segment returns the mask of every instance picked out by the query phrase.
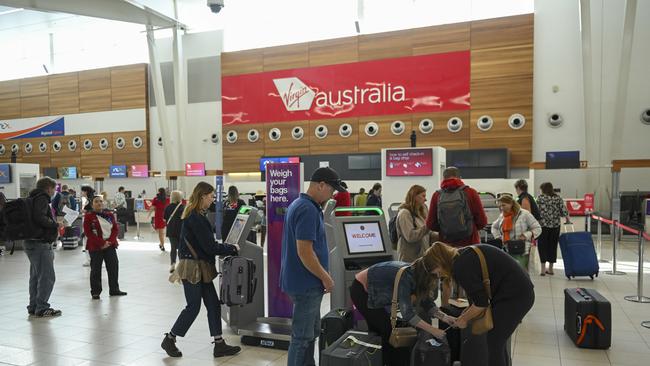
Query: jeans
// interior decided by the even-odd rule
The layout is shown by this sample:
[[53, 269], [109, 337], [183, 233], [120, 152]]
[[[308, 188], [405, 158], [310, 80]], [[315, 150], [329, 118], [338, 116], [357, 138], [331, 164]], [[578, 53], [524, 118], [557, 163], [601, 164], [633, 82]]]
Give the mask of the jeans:
[[202, 299], [207, 311], [208, 320], [210, 335], [214, 337], [222, 335], [221, 312], [221, 305], [215, 288], [213, 283], [206, 283], [200, 282], [192, 285], [189, 281], [183, 280], [184, 292], [187, 304], [177, 319], [171, 330], [173, 334], [183, 337], [187, 332], [199, 313]]
[[89, 252], [90, 258], [90, 279], [91, 295], [99, 295], [102, 291], [102, 283], [101, 276], [102, 264], [105, 263], [108, 276], [109, 289], [109, 293], [112, 294], [120, 292], [118, 281], [118, 277], [119, 263], [115, 246], [106, 249], [97, 251]]
[[179, 238], [177, 237], [168, 237], [170, 241], [171, 246], [170, 255], [171, 264], [173, 265], [176, 263], [177, 257]]
[[296, 366], [315, 365], [314, 354], [315, 341], [320, 332], [320, 307], [324, 292], [322, 288], [314, 288], [301, 293], [287, 294], [291, 299], [293, 303], [292, 331], [291, 340], [288, 352], [288, 359], [287, 366]]
[[52, 292], [55, 281], [54, 263], [54, 253], [51, 243], [37, 240], [25, 240], [23, 244], [24, 250], [29, 260], [30, 264], [29, 293], [29, 304], [27, 307], [28, 311], [38, 313], [50, 308], [48, 301]]

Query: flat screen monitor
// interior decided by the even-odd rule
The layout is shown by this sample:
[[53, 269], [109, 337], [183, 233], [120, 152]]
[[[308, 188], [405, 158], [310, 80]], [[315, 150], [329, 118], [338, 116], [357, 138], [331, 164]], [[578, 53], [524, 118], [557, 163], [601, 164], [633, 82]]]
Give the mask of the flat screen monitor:
[[58, 179], [58, 169], [56, 168], [50, 167], [48, 168], [43, 168], [43, 176], [45, 176], [49, 177], [53, 179]]
[[358, 254], [385, 253], [386, 251], [379, 221], [369, 221], [367, 222], [351, 222], [343, 223], [343, 227], [346, 241], [347, 250], [349, 255]]
[[297, 157], [263, 157], [261, 158], [260, 159], [260, 171], [265, 173], [266, 169], [266, 164], [271, 163], [299, 163], [301, 158]]
[[145, 206], [144, 199], [139, 198], [134, 200], [134, 209], [137, 211], [143, 211], [145, 210]]
[[109, 174], [110, 178], [126, 178], [127, 176], [127, 169], [126, 165], [111, 165], [109, 170]]
[[546, 156], [545, 169], [580, 169], [580, 156], [579, 151], [557, 151], [555, 152], [546, 152]]
[[12, 182], [11, 177], [11, 166], [8, 164], [0, 164], [0, 184], [7, 184]]
[[431, 149], [397, 149], [393, 150], [386, 150], [386, 176], [429, 176], [433, 175], [433, 158]]
[[77, 179], [77, 168], [75, 167], [62, 167], [64, 168], [59, 168], [58, 171], [59, 178], [64, 180], [69, 179]]
[[131, 172], [130, 176], [132, 177], [141, 178], [145, 178], [149, 177], [149, 172], [148, 165], [144, 164], [140, 165], [131, 165]]
[[200, 162], [202, 163], [186, 163], [185, 166], [185, 175], [188, 176], [205, 176], [205, 163]]
[[224, 243], [233, 244], [238, 244], [243, 231], [246, 224], [248, 217], [247, 215], [238, 215], [235, 219], [227, 237]]

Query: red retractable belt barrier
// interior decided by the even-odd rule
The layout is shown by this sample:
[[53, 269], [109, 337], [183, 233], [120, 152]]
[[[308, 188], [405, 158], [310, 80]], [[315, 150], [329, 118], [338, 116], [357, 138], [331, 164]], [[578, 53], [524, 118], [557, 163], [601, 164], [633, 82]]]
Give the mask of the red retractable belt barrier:
[[[613, 220], [609, 220], [599, 216], [593, 215], [590, 216], [594, 219], [610, 225], [613, 224], [627, 232], [637, 235], [639, 235], [640, 231], [638, 230], [622, 224], [619, 222], [614, 222]], [[648, 235], [648, 233], [643, 232], [642, 235], [643, 236], [645, 240], [649, 240], [650, 242], [650, 235]]]

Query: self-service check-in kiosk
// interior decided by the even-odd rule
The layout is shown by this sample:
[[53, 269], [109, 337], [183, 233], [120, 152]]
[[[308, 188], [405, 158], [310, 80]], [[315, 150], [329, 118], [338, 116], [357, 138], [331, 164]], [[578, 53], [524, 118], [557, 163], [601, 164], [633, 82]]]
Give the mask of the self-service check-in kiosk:
[[[265, 266], [263, 248], [257, 244], [247, 240], [248, 235], [258, 220], [259, 213], [257, 209], [249, 206], [244, 206], [240, 210], [224, 242], [230, 244], [236, 244], [240, 246], [239, 255], [253, 260], [256, 267], [257, 287], [251, 303], [241, 306], [230, 306], [222, 305], [222, 318], [233, 331], [241, 336], [242, 344], [271, 348], [288, 349], [291, 336], [291, 325], [289, 319], [265, 317]], [[219, 261], [220, 268], [223, 261]]]
[[[376, 207], [345, 207], [335, 208], [336, 201], [330, 200], [325, 206], [326, 231], [329, 253], [329, 271], [334, 281], [335, 286], [330, 299], [331, 309], [340, 308], [352, 309], [352, 304], [348, 290], [358, 272], [377, 263], [394, 260], [394, 252], [390, 244], [388, 229], [383, 211]], [[336, 216], [336, 212], [354, 212], [363, 213], [363, 216]], [[366, 212], [372, 212], [377, 215], [366, 216]]]

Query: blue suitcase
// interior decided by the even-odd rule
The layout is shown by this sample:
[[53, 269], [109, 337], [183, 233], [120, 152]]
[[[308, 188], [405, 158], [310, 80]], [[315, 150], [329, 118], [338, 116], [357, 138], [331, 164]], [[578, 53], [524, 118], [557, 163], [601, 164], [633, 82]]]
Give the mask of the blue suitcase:
[[566, 277], [570, 279], [577, 276], [588, 276], [592, 279], [598, 276], [599, 270], [599, 265], [591, 233], [587, 232], [567, 232], [560, 235], [559, 242], [560, 247], [564, 263]]

